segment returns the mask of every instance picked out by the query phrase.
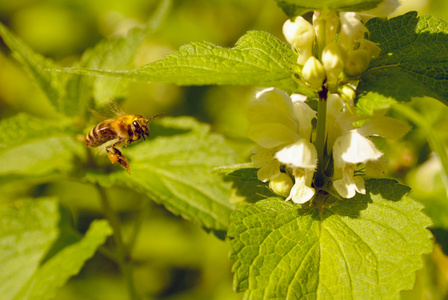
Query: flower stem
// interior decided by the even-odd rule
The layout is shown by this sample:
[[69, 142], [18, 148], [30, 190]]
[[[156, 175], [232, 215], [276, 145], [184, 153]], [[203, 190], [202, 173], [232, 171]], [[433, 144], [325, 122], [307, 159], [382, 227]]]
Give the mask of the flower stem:
[[413, 123], [422, 129], [426, 135], [429, 144], [431, 149], [436, 153], [440, 160], [442, 167], [442, 177], [446, 192], [448, 193], [448, 156], [443, 143], [436, 135], [430, 125], [420, 114], [410, 107], [406, 105], [402, 104], [393, 104], [393, 109]]
[[324, 166], [325, 143], [326, 139], [326, 119], [327, 99], [328, 91], [325, 85], [323, 85], [323, 90], [319, 92], [318, 108], [317, 117], [317, 127], [315, 145], [318, 156], [318, 160], [317, 171], [315, 177], [315, 184], [317, 188], [323, 187], [325, 183]]
[[114, 233], [113, 237], [115, 244], [116, 250], [115, 248], [116, 255], [118, 259], [118, 263], [126, 283], [130, 297], [130, 299], [135, 300], [141, 299], [140, 298], [135, 288], [133, 277], [133, 271], [132, 266], [127, 248], [123, 241], [120, 222], [117, 216], [110, 205], [107, 195], [104, 189], [97, 182], [95, 185], [99, 194], [102, 207], [104, 213], [112, 228]]

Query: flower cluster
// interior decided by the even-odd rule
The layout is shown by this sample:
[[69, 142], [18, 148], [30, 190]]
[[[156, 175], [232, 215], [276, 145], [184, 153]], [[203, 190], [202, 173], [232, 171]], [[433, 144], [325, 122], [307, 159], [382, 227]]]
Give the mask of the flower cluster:
[[[355, 112], [354, 104], [357, 76], [366, 70], [371, 60], [376, 58], [382, 52], [378, 45], [366, 39], [368, 32], [358, 13], [350, 12], [323, 11], [314, 13], [312, 23], [299, 16], [285, 22], [283, 29], [285, 38], [298, 53], [297, 65], [300, 70], [299, 75], [301, 82], [317, 92], [320, 97], [317, 102], [326, 102], [322, 113], [320, 104], [318, 113], [309, 106], [306, 97], [296, 94], [291, 95], [274, 88], [269, 88], [257, 93], [255, 100], [250, 103], [247, 112], [249, 123], [249, 137], [258, 144], [251, 158], [255, 167], [259, 169], [257, 175], [260, 181], [267, 182], [273, 191], [297, 203], [304, 203], [311, 200], [316, 194], [316, 188], [339, 194], [342, 198], [352, 198], [358, 193], [365, 194], [364, 179], [361, 175], [361, 169], [370, 176], [378, 176], [386, 173], [384, 157], [369, 137], [399, 138], [410, 129], [405, 122], [388, 117], [385, 111], [379, 112], [369, 118], [358, 116]], [[321, 172], [320, 176], [328, 179], [324, 185], [316, 186], [313, 180], [316, 176], [315, 172]], [[396, 1], [390, 0], [380, 4], [393, 10], [397, 7]], [[317, 129], [312, 125], [317, 123]]]

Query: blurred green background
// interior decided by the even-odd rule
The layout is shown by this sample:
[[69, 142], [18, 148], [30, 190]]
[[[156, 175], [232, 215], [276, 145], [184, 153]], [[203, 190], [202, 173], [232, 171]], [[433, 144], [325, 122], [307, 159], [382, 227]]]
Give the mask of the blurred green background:
[[[135, 279], [138, 290], [149, 299], [240, 299], [241, 295], [233, 292], [232, 285], [231, 262], [228, 258], [229, 243], [207, 233], [198, 226], [183, 220], [150, 201], [144, 195], [125, 189], [108, 190], [114, 206], [123, 221], [125, 232], [137, 223], [141, 228], [140, 233], [135, 239], [133, 258], [135, 262]], [[150, 18], [159, 1], [140, 0], [16, 0], [12, 1], [0, 1], [0, 20], [37, 52], [65, 66], [72, 66], [86, 49], [91, 48], [102, 39], [125, 35], [130, 28], [142, 25]], [[225, 47], [232, 47], [240, 36], [249, 30], [265, 30], [282, 39], [281, 29], [286, 17], [273, 0], [176, 0], [163, 25], [140, 48], [134, 63], [138, 66], [161, 58], [169, 52], [190, 41], [206, 41]], [[149, 84], [142, 82], [131, 82], [129, 89], [129, 96], [122, 105], [125, 111], [149, 116], [162, 112], [172, 116], [189, 115], [212, 125], [212, 130], [224, 135], [242, 159], [248, 160], [252, 143], [247, 140], [244, 110], [255, 89], [251, 87], [178, 87], [173, 85]], [[448, 228], [448, 213], [447, 194], [437, 159], [431, 155], [425, 132], [416, 127], [404, 140], [391, 142], [379, 142], [390, 163], [390, 176], [414, 188], [414, 197], [425, 204], [427, 213], [433, 218], [439, 241], [443, 242]], [[58, 195], [62, 201], [63, 222], [73, 223], [78, 231], [84, 232], [92, 220], [102, 216], [96, 191], [92, 186], [68, 181], [39, 185], [14, 185], [0, 186], [0, 201], [10, 201], [22, 196]], [[0, 120], [22, 112], [44, 117], [54, 117], [55, 113], [43, 95], [29, 79], [18, 63], [11, 58], [9, 51], [0, 39]], [[57, 299], [127, 299], [127, 291], [117, 266], [99, 252], [93, 259], [89, 260], [81, 272], [59, 291]], [[415, 290], [406, 294], [406, 298], [417, 299], [427, 291], [428, 286], [433, 287], [432, 295], [443, 298], [448, 294], [448, 259], [438, 248], [427, 260], [427, 266], [420, 273]], [[410, 104], [422, 114], [443, 141], [448, 139], [447, 107], [432, 99], [417, 99]], [[415, 9], [448, 20], [448, 2], [444, 0], [404, 1], [399, 13]], [[74, 235], [67, 226], [66, 236]]]

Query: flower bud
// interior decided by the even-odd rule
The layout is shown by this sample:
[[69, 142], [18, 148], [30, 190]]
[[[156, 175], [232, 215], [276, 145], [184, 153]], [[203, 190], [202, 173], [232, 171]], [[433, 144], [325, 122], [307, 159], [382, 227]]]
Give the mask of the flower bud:
[[381, 48], [377, 46], [379, 45], [378, 44], [366, 39], [361, 39], [360, 42], [359, 49], [365, 50], [371, 55], [371, 59], [374, 59], [378, 57], [381, 52]]
[[345, 50], [336, 42], [331, 42], [323, 49], [322, 54], [322, 60], [323, 66], [326, 71], [327, 79], [327, 84], [331, 92], [336, 88], [337, 84], [338, 77], [344, 67], [344, 62], [346, 55]]
[[322, 86], [324, 79], [325, 81], [326, 74], [325, 70], [323, 66], [319, 60], [313, 56], [310, 56], [304, 65], [304, 66], [302, 70], [302, 76], [305, 81], [313, 88], [316, 89], [320, 89]]
[[291, 177], [288, 175], [284, 173], [280, 173], [279, 175], [269, 181], [269, 188], [275, 192], [277, 194], [284, 197], [288, 197], [293, 186], [293, 182]]
[[347, 60], [345, 65], [345, 69], [344, 69], [347, 75], [351, 76], [355, 76], [360, 74], [366, 70], [370, 62], [370, 57], [371, 57], [367, 51], [362, 49], [358, 49], [350, 53]]
[[352, 12], [341, 12], [340, 15], [341, 25], [341, 29], [339, 37], [339, 43], [348, 51], [352, 50], [354, 42], [364, 38], [364, 34], [368, 31], [364, 24], [361, 22], [359, 14]]
[[283, 33], [287, 42], [295, 48], [299, 50], [299, 57], [297, 62], [300, 64], [304, 64], [306, 60], [310, 57], [312, 53], [312, 49], [315, 38], [315, 32], [313, 26], [307, 21], [302, 17], [297, 17], [294, 21], [288, 20], [284, 23], [283, 28]]
[[326, 42], [327, 44], [330, 43], [335, 40], [335, 37], [337, 33], [339, 26], [339, 18], [336, 12], [335, 11], [331, 11], [328, 15], [326, 25]]
[[349, 103], [350, 104], [354, 102], [351, 102], [355, 99], [356, 95], [354, 88], [346, 84], [344, 85], [343, 85], [340, 91], [340, 95], [342, 99], [343, 99], [345, 103]]

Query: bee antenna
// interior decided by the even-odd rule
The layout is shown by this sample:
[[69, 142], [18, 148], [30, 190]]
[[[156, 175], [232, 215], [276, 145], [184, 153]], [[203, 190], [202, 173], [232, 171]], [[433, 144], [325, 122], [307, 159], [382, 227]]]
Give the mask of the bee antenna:
[[149, 121], [155, 118], [160, 116], [165, 115], [165, 113], [161, 113], [156, 115], [155, 115], [148, 118], [146, 121], [147, 125], [149, 122]]

